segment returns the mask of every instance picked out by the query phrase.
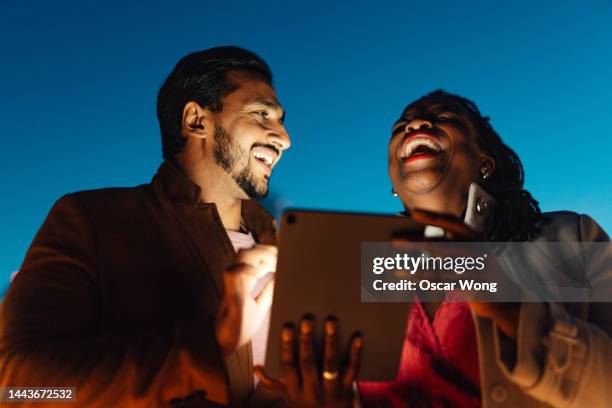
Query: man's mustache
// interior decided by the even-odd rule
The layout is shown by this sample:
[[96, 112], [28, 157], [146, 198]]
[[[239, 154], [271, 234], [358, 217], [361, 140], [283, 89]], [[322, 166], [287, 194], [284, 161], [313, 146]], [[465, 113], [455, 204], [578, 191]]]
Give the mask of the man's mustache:
[[269, 144], [258, 143], [254, 143], [252, 146], [251, 150], [252, 150], [257, 147], [263, 147], [272, 150], [278, 155], [280, 155], [280, 151], [275, 145]]

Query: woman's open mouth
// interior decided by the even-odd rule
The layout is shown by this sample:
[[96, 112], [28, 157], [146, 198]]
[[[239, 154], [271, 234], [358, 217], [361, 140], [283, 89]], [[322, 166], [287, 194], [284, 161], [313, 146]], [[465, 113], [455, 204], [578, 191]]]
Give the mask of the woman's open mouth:
[[399, 159], [404, 163], [408, 163], [423, 159], [435, 158], [442, 153], [442, 147], [432, 138], [425, 134], [415, 134], [415, 135], [408, 137], [401, 146], [399, 150]]

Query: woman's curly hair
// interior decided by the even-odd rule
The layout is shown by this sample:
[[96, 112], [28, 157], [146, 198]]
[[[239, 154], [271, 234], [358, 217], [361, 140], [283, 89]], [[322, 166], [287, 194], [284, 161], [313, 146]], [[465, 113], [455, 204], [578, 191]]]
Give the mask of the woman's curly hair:
[[495, 160], [495, 169], [487, 179], [478, 182], [484, 189], [495, 198], [497, 202], [494, 211], [493, 223], [489, 231], [488, 239], [492, 241], [523, 241], [530, 240], [537, 231], [537, 226], [541, 218], [541, 211], [537, 202], [528, 191], [523, 188], [524, 180], [524, 173], [523, 166], [517, 154], [503, 142], [501, 138], [491, 125], [488, 117], [482, 116], [475, 103], [464, 97], [441, 90], [436, 90], [411, 103], [403, 112], [425, 108], [428, 112], [432, 113], [443, 110], [452, 112], [459, 116], [464, 126], [473, 134], [480, 149]]

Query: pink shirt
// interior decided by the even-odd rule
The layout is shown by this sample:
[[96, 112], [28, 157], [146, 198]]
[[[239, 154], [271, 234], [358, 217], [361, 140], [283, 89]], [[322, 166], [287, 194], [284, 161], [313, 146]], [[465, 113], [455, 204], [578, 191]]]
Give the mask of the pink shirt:
[[480, 395], [477, 342], [474, 324], [469, 305], [461, 302], [444, 301], [439, 307], [432, 323], [428, 317], [421, 302], [416, 298], [410, 311], [398, 375], [392, 382], [359, 382], [358, 387], [363, 407], [481, 407]]

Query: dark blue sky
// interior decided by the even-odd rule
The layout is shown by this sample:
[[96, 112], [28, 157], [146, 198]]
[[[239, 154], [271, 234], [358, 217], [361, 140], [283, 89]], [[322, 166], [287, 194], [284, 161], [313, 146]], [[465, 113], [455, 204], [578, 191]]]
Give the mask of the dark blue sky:
[[232, 1], [163, 3], [57, 1], [48, 2], [4, 0], [0, 6], [0, 98], [2, 199], [0, 203], [0, 292], [10, 273], [19, 268], [26, 249], [53, 202], [66, 192], [106, 186], [129, 186], [149, 181], [161, 160], [159, 135], [155, 113], [155, 96], [163, 80], [184, 53], [223, 44], [235, 44], [257, 51], [273, 68], [278, 94], [287, 111], [287, 125], [294, 143], [273, 175], [272, 190], [294, 206], [381, 212], [398, 211], [400, 203], [390, 195], [385, 152], [391, 125], [406, 104], [432, 89], [443, 88], [472, 98], [506, 141], [522, 158], [527, 174], [526, 186], [546, 210], [569, 209], [590, 214], [608, 230], [612, 229], [610, 173], [612, 126], [612, 4], [609, 0], [536, 2], [493, 1], [382, 2], [236, 2]]

